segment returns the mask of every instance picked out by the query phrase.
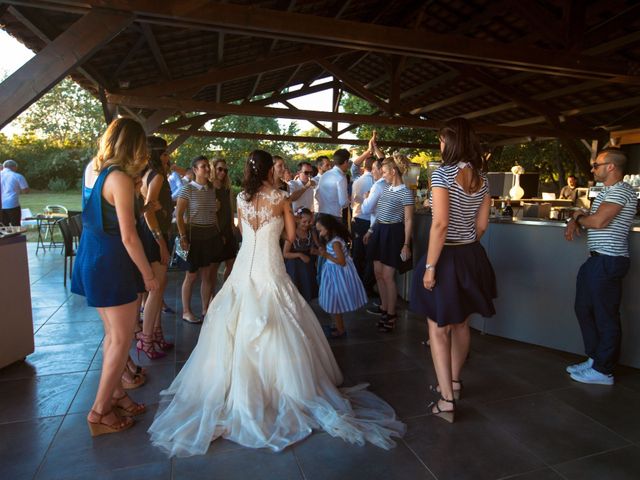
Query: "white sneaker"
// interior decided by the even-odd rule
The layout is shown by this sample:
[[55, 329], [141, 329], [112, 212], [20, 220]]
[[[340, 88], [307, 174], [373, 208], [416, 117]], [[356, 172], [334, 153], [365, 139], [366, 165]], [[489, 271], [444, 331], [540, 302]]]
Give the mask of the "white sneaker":
[[612, 374], [607, 375], [600, 372], [592, 368], [586, 368], [581, 370], [570, 375], [573, 380], [583, 383], [588, 384], [610, 385], [614, 385], [614, 378]]
[[579, 363], [567, 366], [566, 368], [566, 372], [570, 374], [576, 373], [588, 368], [591, 368], [593, 365], [593, 359], [589, 357], [586, 361]]

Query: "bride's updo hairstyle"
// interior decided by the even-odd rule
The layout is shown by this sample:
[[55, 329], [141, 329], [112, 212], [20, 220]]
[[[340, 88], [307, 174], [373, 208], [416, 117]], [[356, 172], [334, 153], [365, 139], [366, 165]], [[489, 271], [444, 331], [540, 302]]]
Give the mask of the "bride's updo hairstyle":
[[269, 180], [269, 173], [274, 164], [272, 155], [266, 151], [260, 150], [255, 150], [250, 153], [244, 169], [244, 176], [242, 185], [244, 192], [244, 199], [248, 202], [252, 200], [255, 195], [263, 186], [263, 182]]

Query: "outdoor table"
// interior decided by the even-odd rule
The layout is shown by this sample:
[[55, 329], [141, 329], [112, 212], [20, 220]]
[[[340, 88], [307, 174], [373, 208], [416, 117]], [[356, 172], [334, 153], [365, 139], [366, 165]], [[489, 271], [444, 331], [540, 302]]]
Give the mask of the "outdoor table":
[[55, 227], [60, 219], [67, 218], [67, 214], [58, 213], [54, 214], [39, 214], [33, 217], [26, 218], [23, 220], [36, 220], [37, 224], [37, 229], [38, 235], [36, 253], [36, 255], [41, 247], [46, 252], [47, 245], [46, 247], [45, 241], [49, 238], [49, 249], [63, 246], [64, 242], [55, 242], [54, 235]]

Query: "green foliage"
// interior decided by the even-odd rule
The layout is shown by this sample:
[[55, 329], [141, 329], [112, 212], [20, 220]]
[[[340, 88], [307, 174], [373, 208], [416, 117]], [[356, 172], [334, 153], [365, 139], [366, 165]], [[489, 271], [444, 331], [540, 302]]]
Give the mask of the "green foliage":
[[[362, 124], [352, 132], [359, 138], [368, 140], [371, 136], [374, 129], [378, 132], [378, 141], [393, 141], [413, 143], [417, 143], [438, 144], [437, 133], [432, 130], [404, 127], [385, 127]], [[341, 104], [342, 109], [347, 113], [361, 114], [366, 115], [372, 114], [378, 109], [359, 97], [345, 93], [342, 97]], [[399, 149], [399, 153], [405, 154], [410, 158], [421, 155], [420, 149]], [[394, 152], [383, 150], [387, 156]], [[431, 152], [424, 152], [425, 156]]]
[[68, 190], [68, 184], [66, 180], [58, 178], [53, 178], [49, 181], [48, 185], [48, 189], [53, 192], [59, 193], [64, 192]]
[[50, 144], [61, 146], [85, 147], [94, 145], [106, 126], [101, 106], [99, 102], [85, 90], [73, 81], [67, 78], [54, 87], [34, 104], [18, 118], [18, 124], [27, 135], [46, 138]]
[[[260, 140], [252, 140], [200, 137], [190, 137], [173, 153], [174, 161], [179, 165], [185, 167], [190, 166], [191, 160], [200, 154], [212, 158], [221, 157], [225, 159], [229, 167], [229, 174], [233, 184], [239, 185], [242, 180], [245, 161], [251, 151], [257, 149], [263, 149], [275, 155], [280, 155], [287, 159], [295, 154], [296, 146], [293, 142], [279, 142]], [[209, 122], [206, 126], [207, 130], [212, 131], [247, 132], [280, 135], [296, 135], [297, 127], [294, 122], [282, 129], [276, 118], [252, 117], [243, 117], [230, 115]], [[294, 164], [289, 161], [290, 167]]]

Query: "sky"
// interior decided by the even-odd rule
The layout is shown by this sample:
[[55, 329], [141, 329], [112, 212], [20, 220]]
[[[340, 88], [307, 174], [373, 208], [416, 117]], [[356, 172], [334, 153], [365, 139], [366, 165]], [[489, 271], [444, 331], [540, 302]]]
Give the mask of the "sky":
[[[10, 75], [18, 69], [31, 58], [35, 54], [1, 29], [0, 30], [0, 69], [0, 78]], [[308, 110], [331, 111], [332, 89], [324, 91], [290, 100], [290, 103], [299, 109]], [[15, 119], [11, 124], [7, 125], [1, 132], [9, 136], [18, 131]], [[296, 121], [301, 132], [313, 128], [313, 125], [305, 121]], [[289, 124], [292, 120], [280, 120], [281, 125], [285, 126]], [[346, 138], [356, 138], [349, 132], [343, 136]], [[340, 124], [341, 128], [347, 124]]]

